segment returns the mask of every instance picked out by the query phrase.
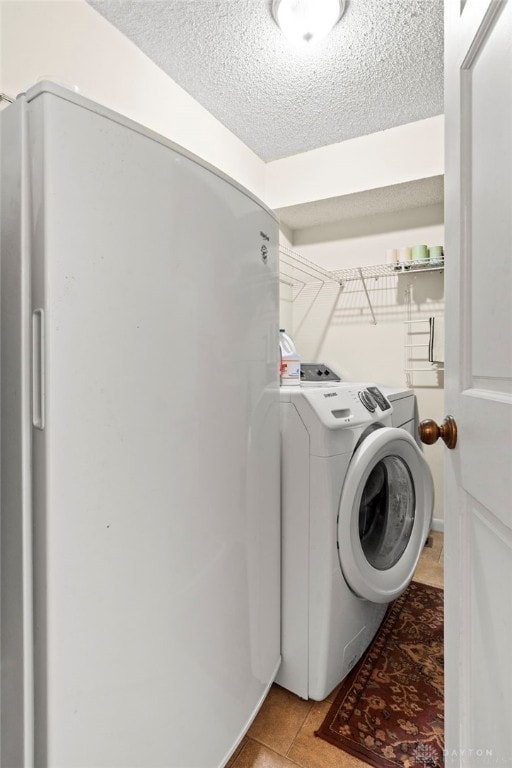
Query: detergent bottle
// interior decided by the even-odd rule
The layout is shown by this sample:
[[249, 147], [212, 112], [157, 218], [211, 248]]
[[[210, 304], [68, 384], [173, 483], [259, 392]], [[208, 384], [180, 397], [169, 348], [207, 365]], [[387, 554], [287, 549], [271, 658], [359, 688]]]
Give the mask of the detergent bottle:
[[298, 355], [293, 342], [287, 334], [284, 329], [280, 329], [280, 351], [281, 355], [280, 374], [281, 385], [300, 385], [300, 359]]

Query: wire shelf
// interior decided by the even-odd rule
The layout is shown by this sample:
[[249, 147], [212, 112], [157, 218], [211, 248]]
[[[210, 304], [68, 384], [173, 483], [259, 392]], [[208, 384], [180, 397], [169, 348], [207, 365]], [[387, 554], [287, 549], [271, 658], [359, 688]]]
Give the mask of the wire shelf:
[[300, 287], [300, 291], [309, 283], [324, 284], [328, 282], [343, 287], [347, 282], [360, 280], [363, 288], [371, 315], [372, 321], [376, 326], [377, 322], [366, 280], [377, 280], [382, 277], [393, 277], [418, 273], [435, 272], [444, 272], [444, 261], [432, 262], [409, 262], [393, 263], [348, 268], [339, 270], [329, 271], [312, 262], [287, 246], [279, 245], [281, 268], [281, 282], [293, 288]]
[[444, 262], [403, 262], [395, 264], [383, 264], [366, 266], [336, 270], [331, 273], [335, 279], [341, 282], [347, 282], [355, 280], [394, 276], [405, 274], [412, 274], [422, 272], [443, 271], [444, 267]]
[[286, 246], [280, 245], [279, 248], [281, 264], [290, 269], [296, 270], [301, 274], [301, 278], [297, 279], [297, 283], [305, 283], [304, 276], [308, 278], [307, 282], [339, 282], [333, 275], [333, 273], [326, 270]]
[[296, 270], [302, 275], [296, 282], [301, 283], [313, 281], [318, 282], [334, 282], [340, 284], [357, 280], [375, 279], [406, 274], [422, 273], [436, 271], [441, 273], [444, 269], [444, 261], [432, 262], [403, 262], [395, 264], [382, 264], [348, 268], [337, 270], [329, 271], [312, 262], [300, 254], [285, 246], [279, 246], [281, 263], [290, 269]]

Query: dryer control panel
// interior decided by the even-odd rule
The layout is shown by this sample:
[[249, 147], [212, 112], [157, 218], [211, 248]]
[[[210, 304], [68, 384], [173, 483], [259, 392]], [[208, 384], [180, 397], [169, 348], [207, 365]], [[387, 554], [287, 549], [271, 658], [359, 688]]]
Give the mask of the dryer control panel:
[[301, 363], [301, 369], [300, 378], [301, 384], [308, 383], [322, 384], [339, 383], [341, 379], [334, 371], [324, 364], [320, 363]]

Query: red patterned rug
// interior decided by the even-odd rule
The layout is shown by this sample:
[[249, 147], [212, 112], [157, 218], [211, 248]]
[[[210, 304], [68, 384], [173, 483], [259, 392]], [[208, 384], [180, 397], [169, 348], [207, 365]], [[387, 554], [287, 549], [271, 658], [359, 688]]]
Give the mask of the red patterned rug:
[[345, 680], [325, 719], [315, 734], [376, 768], [440, 768], [444, 765], [443, 642], [443, 590], [412, 581], [404, 594], [392, 603], [374, 640], [360, 661]]

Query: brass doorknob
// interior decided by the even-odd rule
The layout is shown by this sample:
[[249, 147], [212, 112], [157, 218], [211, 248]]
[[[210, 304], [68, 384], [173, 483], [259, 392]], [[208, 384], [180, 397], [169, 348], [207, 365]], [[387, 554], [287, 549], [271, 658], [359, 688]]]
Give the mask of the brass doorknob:
[[422, 442], [429, 445], [435, 443], [440, 437], [449, 449], [455, 448], [457, 441], [457, 426], [455, 420], [452, 416], [448, 415], [444, 420], [440, 428], [435, 421], [431, 419], [427, 419], [422, 421], [419, 426], [419, 435]]

